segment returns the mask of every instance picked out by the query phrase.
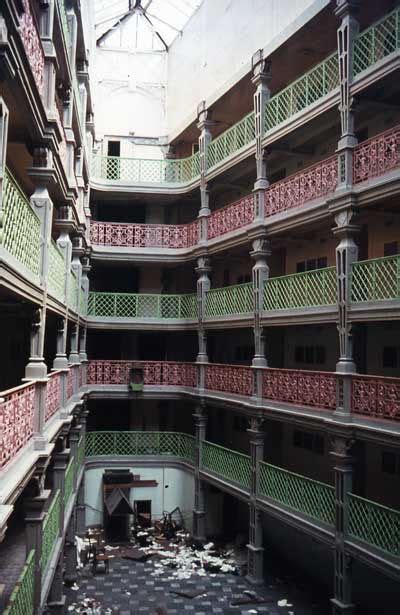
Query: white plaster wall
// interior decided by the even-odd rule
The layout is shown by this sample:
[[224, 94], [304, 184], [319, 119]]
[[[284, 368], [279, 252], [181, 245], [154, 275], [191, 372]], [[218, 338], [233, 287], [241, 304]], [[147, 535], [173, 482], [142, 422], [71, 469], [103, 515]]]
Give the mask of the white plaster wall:
[[198, 103], [204, 99], [210, 104], [250, 70], [252, 53], [263, 47], [270, 54], [284, 40], [312, 17], [327, 4], [329, 0], [205, 0], [185, 27], [182, 35], [177, 37], [170, 47], [168, 55], [168, 86], [167, 105], [169, 138], [173, 137], [188, 123], [195, 117]]
[[[141, 480], [157, 480], [157, 487], [136, 488], [131, 490], [130, 497], [131, 503], [135, 500], [152, 500], [152, 519], [161, 518], [164, 511], [170, 512], [177, 506], [179, 506], [185, 519], [186, 526], [190, 531], [192, 527], [192, 513], [194, 506], [194, 477], [190, 473], [174, 468], [146, 468], [133, 466], [129, 469], [136, 475], [140, 475]], [[85, 472], [85, 480], [86, 525], [102, 524], [103, 520], [102, 478], [105, 468], [111, 467], [106, 465], [102, 468], [89, 469]], [[121, 468], [127, 469], [125, 464], [121, 464]]]

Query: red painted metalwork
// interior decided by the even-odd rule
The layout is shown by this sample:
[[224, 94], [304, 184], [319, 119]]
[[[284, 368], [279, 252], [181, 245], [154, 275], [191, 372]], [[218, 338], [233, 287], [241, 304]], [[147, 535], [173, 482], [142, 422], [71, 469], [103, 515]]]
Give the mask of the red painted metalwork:
[[179, 362], [143, 361], [107, 361], [97, 360], [88, 362], [88, 384], [128, 385], [130, 372], [133, 365], [143, 368], [143, 381], [145, 385], [176, 386], [197, 387], [197, 368], [195, 364]]
[[2, 468], [15, 457], [18, 452], [27, 444], [32, 437], [34, 432], [35, 392], [35, 383], [28, 383], [0, 393], [3, 401], [0, 405], [0, 468]]
[[236, 201], [211, 213], [208, 219], [208, 239], [212, 239], [248, 225], [254, 220], [254, 195], [248, 195]]
[[43, 96], [44, 90], [44, 68], [45, 60], [43, 48], [33, 12], [30, 4], [30, 0], [22, 0], [22, 4], [24, 11], [19, 19], [19, 23], [22, 42], [25, 49], [26, 55], [37, 87], [40, 95]]
[[336, 377], [334, 373], [326, 372], [319, 372], [304, 370], [292, 370], [268, 368], [263, 370], [262, 381], [262, 397], [267, 400], [273, 400], [306, 406], [335, 410], [336, 406]]
[[253, 392], [253, 371], [250, 367], [244, 366], [217, 364], [207, 364], [205, 370], [205, 388], [208, 390], [218, 391], [247, 396], [251, 396]]
[[352, 413], [362, 415], [372, 418], [388, 419], [400, 421], [400, 383], [399, 379], [395, 378], [372, 376], [352, 375]]
[[73, 396], [74, 390], [74, 368], [70, 365], [69, 370], [67, 376], [67, 400], [68, 400]]
[[265, 193], [265, 216], [270, 216], [291, 209], [299, 207], [312, 200], [323, 197], [335, 190], [337, 185], [337, 156], [333, 156], [301, 171], [291, 176], [268, 187]]
[[359, 183], [383, 174], [400, 165], [400, 126], [397, 126], [361, 143], [354, 149], [353, 168], [353, 183]]
[[45, 419], [46, 421], [50, 419], [60, 407], [61, 403], [61, 372], [57, 371], [49, 374], [49, 379], [47, 383], [46, 390], [46, 396]]
[[92, 244], [97, 245], [142, 248], [156, 247], [163, 248], [187, 248], [197, 244], [199, 235], [198, 228], [198, 221], [196, 220], [188, 224], [173, 225], [139, 224], [117, 223], [107, 223], [92, 221], [90, 227]]

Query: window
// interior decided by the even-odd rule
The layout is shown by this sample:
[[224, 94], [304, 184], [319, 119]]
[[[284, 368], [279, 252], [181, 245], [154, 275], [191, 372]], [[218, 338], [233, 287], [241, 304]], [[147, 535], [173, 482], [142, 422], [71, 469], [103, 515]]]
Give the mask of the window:
[[293, 435], [293, 446], [304, 449], [304, 450], [308, 450], [316, 454], [323, 455], [324, 453], [324, 440], [323, 436], [315, 433], [298, 430], [294, 430]]
[[326, 352], [325, 347], [321, 346], [295, 346], [294, 359], [296, 363], [300, 363], [312, 365], [318, 365], [325, 364], [326, 360]]
[[396, 455], [395, 453], [387, 451], [382, 451], [382, 464], [381, 468], [383, 473], [389, 474], [391, 475], [400, 474], [400, 455]]
[[392, 241], [394, 242], [390, 242], [384, 243], [384, 256], [390, 256], [397, 255], [399, 252], [399, 243], [396, 241]]
[[327, 258], [325, 255], [324, 257], [314, 258], [308, 259], [297, 263], [296, 268], [297, 273], [318, 269], [327, 268]]
[[254, 352], [252, 346], [239, 346], [235, 348], [235, 361], [241, 361], [246, 362], [250, 361], [253, 357]]
[[397, 368], [399, 363], [398, 361], [399, 349], [395, 347], [389, 346], [385, 346], [383, 349], [382, 364], [384, 368]]

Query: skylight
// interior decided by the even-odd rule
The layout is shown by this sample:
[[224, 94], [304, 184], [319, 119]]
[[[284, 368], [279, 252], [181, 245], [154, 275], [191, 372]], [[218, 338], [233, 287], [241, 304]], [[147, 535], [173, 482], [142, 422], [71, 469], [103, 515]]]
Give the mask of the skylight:
[[148, 22], [153, 31], [167, 49], [173, 41], [182, 31], [189, 19], [201, 4], [203, 0], [95, 0], [95, 14], [96, 40], [101, 41], [136, 14], [141, 14]]

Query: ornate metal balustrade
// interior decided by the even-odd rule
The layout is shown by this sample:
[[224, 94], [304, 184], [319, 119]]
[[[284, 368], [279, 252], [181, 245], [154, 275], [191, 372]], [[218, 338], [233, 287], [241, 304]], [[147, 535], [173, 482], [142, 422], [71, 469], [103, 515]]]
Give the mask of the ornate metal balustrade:
[[349, 493], [350, 497], [349, 522], [349, 536], [373, 546], [385, 552], [395, 556], [400, 556], [400, 512], [358, 496]]
[[195, 364], [179, 362], [133, 361], [107, 361], [98, 360], [94, 361], [89, 361], [88, 372], [88, 384], [113, 385], [127, 385], [129, 382], [130, 371], [134, 365], [143, 369], [143, 380], [145, 385], [184, 386], [193, 388], [197, 386], [197, 368]]
[[337, 185], [337, 156], [335, 155], [301, 171], [288, 177], [288, 178], [271, 185], [266, 189], [265, 208], [265, 215], [266, 217], [301, 206], [316, 199], [325, 197], [329, 194], [333, 193]]
[[380, 60], [386, 57], [400, 48], [400, 9], [397, 8], [364, 31], [359, 34], [354, 45], [353, 76], [356, 76]]
[[253, 287], [252, 283], [246, 283], [213, 289], [206, 293], [206, 317], [211, 318], [220, 316], [242, 314], [253, 314], [254, 308]]
[[73, 492], [74, 488], [74, 460], [72, 457], [69, 462], [65, 473], [64, 484], [64, 511], [66, 510]]
[[47, 569], [50, 563], [52, 555], [56, 546], [57, 539], [60, 533], [60, 517], [61, 495], [60, 491], [58, 489], [50, 505], [42, 526], [42, 548], [41, 563], [42, 579], [44, 579], [46, 575]]
[[193, 436], [179, 432], [155, 432], [145, 431], [139, 432], [131, 431], [105, 432], [98, 431], [86, 433], [86, 456], [119, 455], [131, 456], [136, 455], [165, 455], [177, 457], [193, 463], [195, 459], [195, 441]]
[[202, 470], [208, 471], [232, 482], [240, 485], [246, 489], [250, 489], [251, 475], [251, 459], [249, 456], [207, 441], [202, 444]]
[[275, 400], [283, 402], [332, 410], [336, 410], [336, 377], [335, 373], [303, 370], [267, 368], [263, 370], [262, 381], [262, 397], [266, 400]]
[[115, 156], [102, 156], [95, 152], [92, 157], [92, 175], [96, 178], [100, 178], [115, 182], [124, 182], [136, 184], [165, 184], [170, 185], [187, 183], [199, 176], [200, 172], [199, 154], [197, 152], [190, 157], [181, 159], [146, 159], [126, 158]]
[[67, 398], [68, 400], [72, 398], [74, 391], [74, 368], [71, 366], [69, 366], [69, 370], [67, 374]]
[[399, 299], [400, 297], [400, 255], [392, 256], [356, 262], [352, 264], [351, 285], [351, 300], [355, 303], [360, 303]]
[[90, 292], [88, 304], [88, 315], [98, 317], [130, 318], [135, 319], [197, 319], [197, 296], [193, 294], [171, 295], [120, 293]]
[[275, 466], [264, 462], [260, 462], [260, 471], [259, 496], [266, 497], [282, 504], [300, 513], [304, 514], [329, 525], [334, 525], [335, 521], [335, 491], [333, 486], [320, 482]]
[[285, 121], [297, 113], [302, 111], [334, 90], [339, 87], [339, 77], [338, 60], [337, 51], [269, 99], [266, 105], [265, 114], [265, 132], [267, 132]]
[[34, 428], [35, 404], [35, 384], [27, 383], [8, 390], [1, 393], [2, 402], [0, 404], [0, 470], [33, 438]]
[[31, 69], [40, 96], [44, 95], [44, 69], [45, 59], [44, 52], [34, 13], [32, 9], [30, 0], [22, 0], [23, 11], [20, 16], [19, 21], [19, 28], [23, 45], [26, 53], [27, 59]]
[[48, 290], [49, 294], [64, 304], [65, 298], [65, 281], [66, 271], [64, 257], [57, 247], [56, 243], [52, 240], [49, 247], [49, 253]]
[[264, 301], [263, 308], [267, 311], [303, 308], [334, 305], [337, 303], [336, 270], [335, 266], [322, 269], [278, 277], [270, 278], [266, 281], [264, 289]]
[[214, 363], [205, 365], [205, 388], [212, 391], [218, 391], [247, 396], [253, 395], [253, 372], [252, 368], [245, 366], [217, 364]]
[[67, 300], [67, 305], [70, 310], [77, 312], [78, 308], [78, 279], [75, 273], [71, 270], [68, 283]]
[[387, 419], [400, 421], [400, 379], [387, 377], [359, 375], [352, 375], [352, 413], [362, 415], [371, 418]]
[[188, 248], [197, 244], [199, 236], [198, 221], [196, 220], [188, 224], [172, 225], [142, 224], [114, 223], [107, 223], [92, 221], [90, 227], [91, 243], [95, 245], [140, 248], [167, 248], [171, 249]]
[[207, 150], [207, 168], [211, 169], [255, 140], [255, 122], [254, 111], [252, 111], [238, 122], [211, 141]]
[[45, 421], [49, 420], [57, 411], [60, 407], [61, 403], [61, 372], [57, 371], [49, 374], [46, 389], [46, 400]]
[[35, 551], [31, 550], [28, 555], [26, 562], [16, 585], [12, 593], [7, 607], [3, 615], [33, 615], [34, 605], [35, 568]]
[[227, 233], [249, 225], [254, 221], [254, 199], [253, 195], [248, 195], [235, 202], [212, 212], [208, 219], [208, 239], [212, 239], [223, 235]]
[[353, 179], [354, 183], [359, 183], [384, 174], [391, 170], [400, 166], [400, 126], [396, 126], [365, 141], [360, 143], [354, 150], [353, 165]]
[[40, 220], [31, 207], [27, 198], [20, 188], [9, 170], [6, 169], [4, 178], [3, 189], [3, 217], [0, 237], [3, 248], [25, 268], [36, 283], [39, 283], [40, 265]]

